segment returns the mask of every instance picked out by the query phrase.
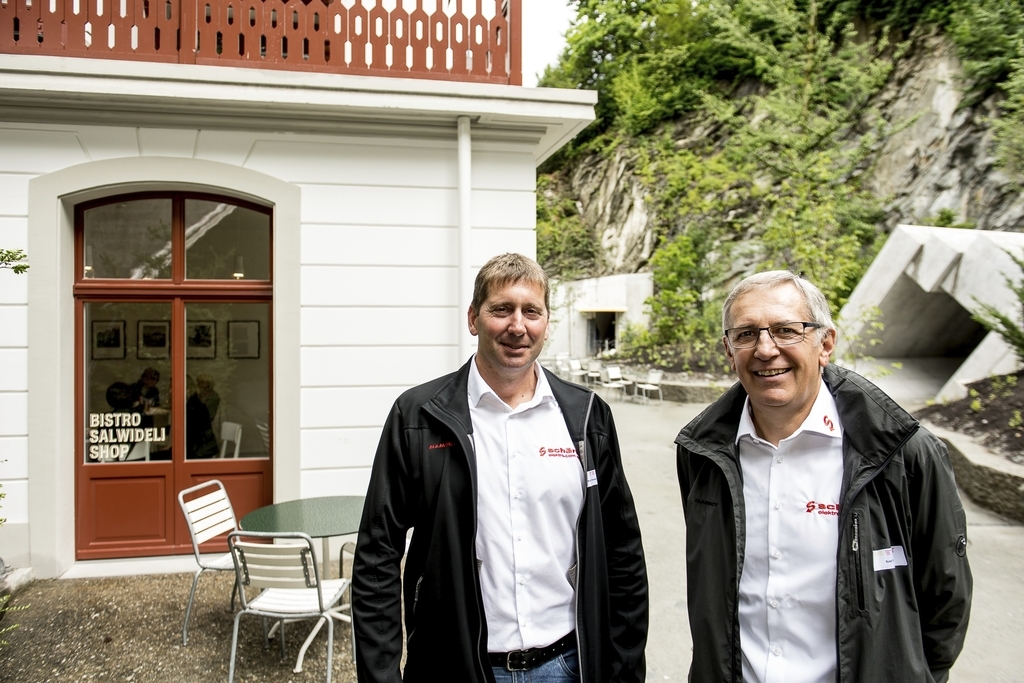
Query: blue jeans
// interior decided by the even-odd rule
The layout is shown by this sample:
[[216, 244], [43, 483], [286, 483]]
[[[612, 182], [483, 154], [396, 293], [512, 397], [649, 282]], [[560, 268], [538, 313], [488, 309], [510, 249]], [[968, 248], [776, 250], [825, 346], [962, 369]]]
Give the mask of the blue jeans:
[[491, 667], [497, 683], [580, 683], [580, 670], [577, 650], [574, 645], [563, 653], [535, 667], [525, 671], [508, 671], [506, 667]]

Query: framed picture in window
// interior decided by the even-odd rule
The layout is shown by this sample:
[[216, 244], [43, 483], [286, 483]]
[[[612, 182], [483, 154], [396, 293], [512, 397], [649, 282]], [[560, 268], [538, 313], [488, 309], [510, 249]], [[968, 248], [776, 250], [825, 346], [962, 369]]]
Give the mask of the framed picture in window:
[[93, 320], [91, 326], [91, 358], [95, 360], [124, 359], [126, 354], [125, 339], [126, 324], [124, 320], [110, 321], [97, 321]]
[[142, 359], [165, 359], [170, 357], [170, 321], [147, 321], [141, 320], [137, 322], [138, 335], [137, 358]]
[[228, 321], [228, 357], [235, 359], [258, 359], [260, 355], [260, 321]]
[[214, 359], [216, 355], [216, 321], [191, 321], [186, 323], [186, 357], [190, 359]]

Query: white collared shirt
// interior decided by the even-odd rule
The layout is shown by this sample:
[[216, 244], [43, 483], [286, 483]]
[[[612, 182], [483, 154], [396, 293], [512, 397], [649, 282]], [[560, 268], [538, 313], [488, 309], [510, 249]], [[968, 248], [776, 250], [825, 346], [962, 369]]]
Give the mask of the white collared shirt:
[[575, 629], [575, 592], [569, 576], [576, 563], [576, 529], [583, 502], [584, 482], [583, 470], [560, 409], [538, 362], [534, 366], [538, 381], [533, 398], [514, 409], [504, 403], [482, 378], [473, 359], [468, 385], [469, 402], [477, 464], [477, 524], [476, 547], [490, 652], [502, 652], [548, 646]]
[[834, 399], [823, 382], [811, 411], [799, 429], [776, 446], [757, 437], [747, 398], [737, 433], [745, 506], [746, 531], [745, 556], [739, 589], [739, 613], [744, 682], [749, 683], [824, 683], [834, 681], [836, 666], [836, 618], [835, 593], [839, 506], [843, 472], [842, 429]]

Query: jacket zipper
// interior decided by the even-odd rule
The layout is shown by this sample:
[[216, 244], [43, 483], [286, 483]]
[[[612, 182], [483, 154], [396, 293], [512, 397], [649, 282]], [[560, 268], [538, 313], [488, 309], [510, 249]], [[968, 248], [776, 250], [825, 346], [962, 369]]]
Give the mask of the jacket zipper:
[[[857, 495], [877, 476], [881, 473], [895, 455], [912, 437], [919, 427], [915, 427], [891, 450], [872, 474], [854, 490], [851, 490], [841, 502], [844, 510], [848, 508]], [[851, 544], [851, 550], [855, 553], [856, 567], [856, 575], [858, 586], [858, 608], [863, 611], [865, 607], [863, 591], [863, 580], [862, 569], [859, 554], [860, 541], [859, 536], [859, 513], [854, 511], [852, 515], [853, 521], [854, 538]], [[837, 607], [836, 614], [836, 653], [837, 669], [836, 680], [840, 683], [845, 680], [841, 662], [842, 658], [839, 649], [839, 637], [841, 628], [838, 606], [839, 594], [837, 589], [836, 594]], [[840, 549], [844, 527], [841, 523], [840, 528]], [[844, 469], [846, 466], [844, 451]]]
[[581, 521], [585, 510], [589, 487], [587, 480], [588, 464], [587, 458], [586, 443], [587, 430], [595, 394], [591, 392], [584, 419], [582, 437], [579, 443], [579, 454], [584, 475], [584, 507], [577, 522], [576, 533], [577, 573], [575, 609], [575, 637], [577, 648], [577, 660], [579, 664], [580, 683], [585, 683], [583, 659], [580, 636], [580, 605], [579, 588], [581, 584], [580, 578], [583, 563], [580, 551], [580, 531]]
[[861, 611], [865, 610], [865, 598], [864, 593], [862, 564], [860, 554], [859, 512], [852, 512], [853, 536], [851, 547], [855, 564], [857, 588], [858, 607]]

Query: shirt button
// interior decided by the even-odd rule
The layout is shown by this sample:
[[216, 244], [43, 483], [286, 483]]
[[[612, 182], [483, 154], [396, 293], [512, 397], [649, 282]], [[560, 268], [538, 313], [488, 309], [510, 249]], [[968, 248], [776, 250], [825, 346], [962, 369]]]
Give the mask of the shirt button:
[[773, 600], [770, 602], [770, 606], [773, 608], [777, 609], [779, 605], [778, 601], [777, 600]]
[[774, 509], [778, 510], [779, 509], [781, 508], [781, 504], [779, 502], [775, 502], [774, 505]]
[[772, 558], [779, 559], [781, 556], [781, 552], [777, 550], [775, 550], [772, 554]]
[[782, 463], [783, 461], [783, 456], [779, 455], [777, 459], [777, 462]]
[[772, 649], [772, 653], [777, 656], [781, 655], [781, 650], [782, 649], [777, 646], [776, 646]]
[[518, 534], [520, 535], [517, 535], [517, 540], [522, 541], [523, 539], [523, 538], [522, 534]]

